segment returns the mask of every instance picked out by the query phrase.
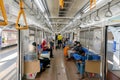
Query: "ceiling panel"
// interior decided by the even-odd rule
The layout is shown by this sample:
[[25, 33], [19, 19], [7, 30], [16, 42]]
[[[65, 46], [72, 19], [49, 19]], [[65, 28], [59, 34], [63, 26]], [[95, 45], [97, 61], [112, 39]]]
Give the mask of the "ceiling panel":
[[[50, 23], [53, 23], [54, 29], [56, 28], [60, 30], [61, 29], [67, 25], [67, 23], [68, 23], [72, 20], [68, 18], [69, 19], [64, 19], [67, 17], [74, 17], [77, 12], [90, 0], [63, 0], [65, 1], [64, 6], [64, 8], [62, 9], [60, 9], [59, 4], [59, 0], [46, 0], [50, 14], [51, 20], [52, 22]], [[60, 19], [61, 16], [63, 19]]]
[[50, 15], [53, 17], [58, 17], [59, 7], [59, 0], [46, 0], [48, 6], [49, 12], [50, 10]]
[[67, 11], [67, 16], [72, 17], [84, 6], [88, 1], [89, 3], [89, 0], [73, 0], [73, 2], [70, 7], [68, 13]]

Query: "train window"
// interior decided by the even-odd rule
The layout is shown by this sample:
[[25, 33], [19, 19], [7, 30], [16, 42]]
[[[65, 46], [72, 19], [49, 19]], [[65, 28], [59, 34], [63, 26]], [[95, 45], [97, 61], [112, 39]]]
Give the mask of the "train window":
[[[17, 63], [18, 65], [17, 61], [18, 53], [17, 47], [18, 41], [18, 32], [17, 32], [15, 28], [14, 30], [14, 26], [6, 26], [5, 28], [1, 30], [0, 35], [0, 80], [6, 80], [11, 79], [9, 80], [17, 79], [17, 69], [18, 71], [17, 65], [18, 67]], [[11, 27], [13, 28], [8, 28]]]

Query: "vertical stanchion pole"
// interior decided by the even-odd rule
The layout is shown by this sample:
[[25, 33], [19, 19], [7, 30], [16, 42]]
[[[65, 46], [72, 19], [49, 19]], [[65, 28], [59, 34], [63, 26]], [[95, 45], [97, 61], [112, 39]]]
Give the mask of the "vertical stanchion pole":
[[89, 51], [90, 41], [90, 36], [91, 38], [90, 33], [90, 25], [89, 27], [89, 36], [88, 40], [89, 38], [88, 45], [88, 49]]
[[17, 77], [18, 79], [16, 80], [21, 80], [22, 79], [21, 76], [21, 40], [20, 42], [21, 38], [21, 34], [19, 29], [18, 31], [18, 65], [17, 63], [18, 69], [18, 73]]
[[105, 46], [104, 53], [105, 51], [104, 56], [104, 73], [103, 77], [104, 75], [104, 80], [107, 80], [107, 73], [106, 75], [107, 67], [106, 69], [107, 65], [107, 39], [108, 41], [107, 37], [108, 27], [107, 25], [105, 28]]
[[37, 31], [37, 26], [35, 32], [35, 36], [36, 48], [36, 55], [37, 53], [37, 49], [38, 39], [37, 34], [38, 36]]
[[0, 34], [0, 49], [1, 51], [2, 43], [2, 38]]

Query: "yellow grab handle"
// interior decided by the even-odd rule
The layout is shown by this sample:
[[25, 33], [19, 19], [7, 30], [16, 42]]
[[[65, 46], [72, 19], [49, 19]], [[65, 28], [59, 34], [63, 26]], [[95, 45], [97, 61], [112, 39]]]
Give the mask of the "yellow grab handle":
[[6, 12], [4, 5], [4, 4], [3, 0], [1, 0], [0, 3], [0, 10], [1, 8], [2, 15], [4, 19], [1, 23], [0, 21], [0, 26], [6, 26], [8, 23]]
[[93, 7], [93, 5], [96, 6], [96, 0], [90, 0], [90, 11]]
[[[20, 0], [20, 9], [17, 20], [16, 25], [16, 29], [20, 30], [24, 30], [29, 28], [28, 27], [25, 14], [23, 8], [23, 4], [22, 0]], [[26, 26], [22, 26], [18, 25], [20, 18], [21, 15], [23, 15], [24, 21]]]
[[64, 0], [60, 0], [59, 2], [60, 8], [62, 8], [63, 10], [64, 6]]

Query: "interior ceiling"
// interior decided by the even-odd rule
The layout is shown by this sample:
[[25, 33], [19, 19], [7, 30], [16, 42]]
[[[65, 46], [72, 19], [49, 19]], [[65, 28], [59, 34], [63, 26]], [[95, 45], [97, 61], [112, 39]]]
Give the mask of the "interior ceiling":
[[69, 23], [69, 21], [71, 21], [74, 17], [77, 12], [90, 0], [64, 0], [64, 8], [62, 9], [60, 9], [59, 4], [59, 0], [51, 0], [53, 1], [49, 0], [46, 0], [49, 11], [50, 12], [50, 16], [49, 16], [54, 30], [57, 31], [59, 31]]

